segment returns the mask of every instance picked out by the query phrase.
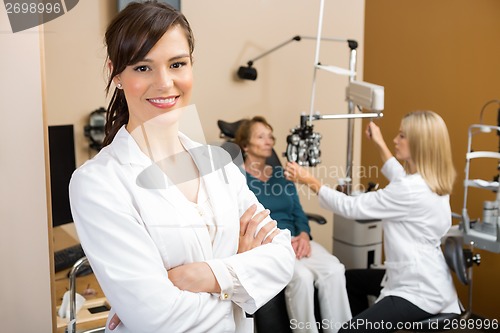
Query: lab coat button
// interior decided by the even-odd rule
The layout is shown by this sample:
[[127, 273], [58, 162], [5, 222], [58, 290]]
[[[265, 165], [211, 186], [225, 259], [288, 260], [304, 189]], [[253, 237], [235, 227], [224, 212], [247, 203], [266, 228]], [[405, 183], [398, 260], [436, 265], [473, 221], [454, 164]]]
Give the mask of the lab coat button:
[[223, 299], [228, 299], [228, 297], [229, 297], [227, 293], [224, 293], [223, 295]]

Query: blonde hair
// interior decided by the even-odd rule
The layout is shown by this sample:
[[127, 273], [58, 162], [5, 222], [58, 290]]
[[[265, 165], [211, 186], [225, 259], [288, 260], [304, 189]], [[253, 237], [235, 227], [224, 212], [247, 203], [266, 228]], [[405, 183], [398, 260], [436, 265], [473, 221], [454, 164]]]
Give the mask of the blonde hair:
[[416, 111], [410, 113], [403, 117], [401, 124], [401, 129], [406, 136], [408, 140], [411, 157], [416, 167], [416, 170], [426, 182], [432, 191], [440, 195], [451, 194], [456, 174], [452, 160], [451, 145], [447, 128], [445, 122], [439, 115], [432, 111]]

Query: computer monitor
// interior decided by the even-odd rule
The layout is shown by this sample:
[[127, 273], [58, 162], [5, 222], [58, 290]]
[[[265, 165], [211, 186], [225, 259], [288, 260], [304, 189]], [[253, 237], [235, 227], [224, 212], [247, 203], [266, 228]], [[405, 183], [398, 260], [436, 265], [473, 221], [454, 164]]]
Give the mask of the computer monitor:
[[73, 125], [48, 126], [49, 146], [50, 174], [51, 197], [52, 205], [52, 222], [54, 227], [73, 222], [70, 206], [68, 187], [71, 176], [76, 167], [75, 154], [75, 146]]

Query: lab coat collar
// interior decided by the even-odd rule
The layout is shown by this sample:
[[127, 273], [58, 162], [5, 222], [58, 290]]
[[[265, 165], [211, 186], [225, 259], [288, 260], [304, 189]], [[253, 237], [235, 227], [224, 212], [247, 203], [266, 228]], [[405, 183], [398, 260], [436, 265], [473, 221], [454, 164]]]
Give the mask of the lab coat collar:
[[[110, 146], [114, 153], [118, 161], [122, 164], [136, 164], [142, 166], [149, 166], [154, 162], [145, 154], [141, 150], [137, 143], [128, 131], [124, 125], [119, 130]], [[198, 158], [210, 158], [210, 154], [208, 153], [208, 149], [195, 149], [204, 145], [193, 141], [179, 131], [179, 139], [186, 149], [191, 155], [197, 164], [200, 162]]]
[[152, 164], [152, 160], [148, 156], [142, 152], [137, 143], [131, 135], [126, 128], [124, 124], [119, 130], [115, 136], [110, 146], [117, 160], [123, 165], [128, 164], [134, 164], [146, 167]]
[[[178, 132], [179, 138], [185, 149], [191, 156], [199, 171], [200, 176], [205, 183], [207, 194], [211, 201], [217, 227], [221, 228], [227, 218], [223, 208], [227, 203], [227, 198], [221, 194], [221, 186], [228, 186], [229, 183], [225, 168], [227, 164], [232, 163], [231, 156], [220, 147], [217, 147], [201, 144], [190, 139], [182, 133]], [[147, 155], [143, 153], [134, 139], [126, 129], [124, 125], [117, 133], [110, 147], [119, 162], [124, 165], [128, 164], [139, 166], [142, 171], [138, 174], [137, 183], [140, 187], [159, 190], [161, 195], [168, 201], [175, 205], [179, 204], [179, 192], [165, 191], [161, 191], [168, 188], [168, 181], [166, 176], [160, 169]], [[212, 258], [212, 248], [209, 246], [203, 246], [203, 250], [205, 258]], [[198, 238], [202, 239], [208, 235], [200, 229], [200, 231], [196, 233]], [[218, 233], [214, 241], [214, 247], [220, 242], [221, 234]], [[207, 242], [199, 242], [204, 245]]]

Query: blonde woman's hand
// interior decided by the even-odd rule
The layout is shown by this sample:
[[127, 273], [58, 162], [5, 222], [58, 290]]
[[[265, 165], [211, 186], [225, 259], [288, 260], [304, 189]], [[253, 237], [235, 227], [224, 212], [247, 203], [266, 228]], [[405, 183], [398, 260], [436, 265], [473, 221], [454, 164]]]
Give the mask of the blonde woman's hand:
[[384, 163], [390, 158], [392, 157], [392, 154], [386, 144], [382, 134], [379, 127], [373, 122], [371, 121], [367, 126], [365, 132], [366, 135], [368, 139], [372, 141], [377, 147], [381, 158]]
[[315, 177], [306, 169], [300, 166], [295, 162], [287, 162], [285, 169], [285, 177], [289, 180], [300, 184], [304, 184], [308, 186], [312, 190], [316, 193], [318, 193], [321, 186], [321, 182]]
[[308, 170], [300, 166], [295, 162], [287, 162], [286, 166], [285, 167], [285, 176], [288, 180], [302, 184], [306, 183], [308, 179], [312, 177]]
[[372, 141], [378, 146], [385, 145], [385, 142], [381, 133], [379, 126], [378, 126], [372, 121], [370, 121], [367, 126], [365, 132], [366, 135], [368, 139]]
[[255, 204], [246, 210], [240, 219], [240, 232], [238, 249], [238, 253], [242, 253], [262, 245], [270, 243], [276, 235], [277, 235], [281, 232], [277, 227], [277, 221], [272, 220], [267, 223], [261, 228], [257, 234], [255, 234], [258, 226], [270, 213], [267, 209], [255, 214], [257, 207]]

